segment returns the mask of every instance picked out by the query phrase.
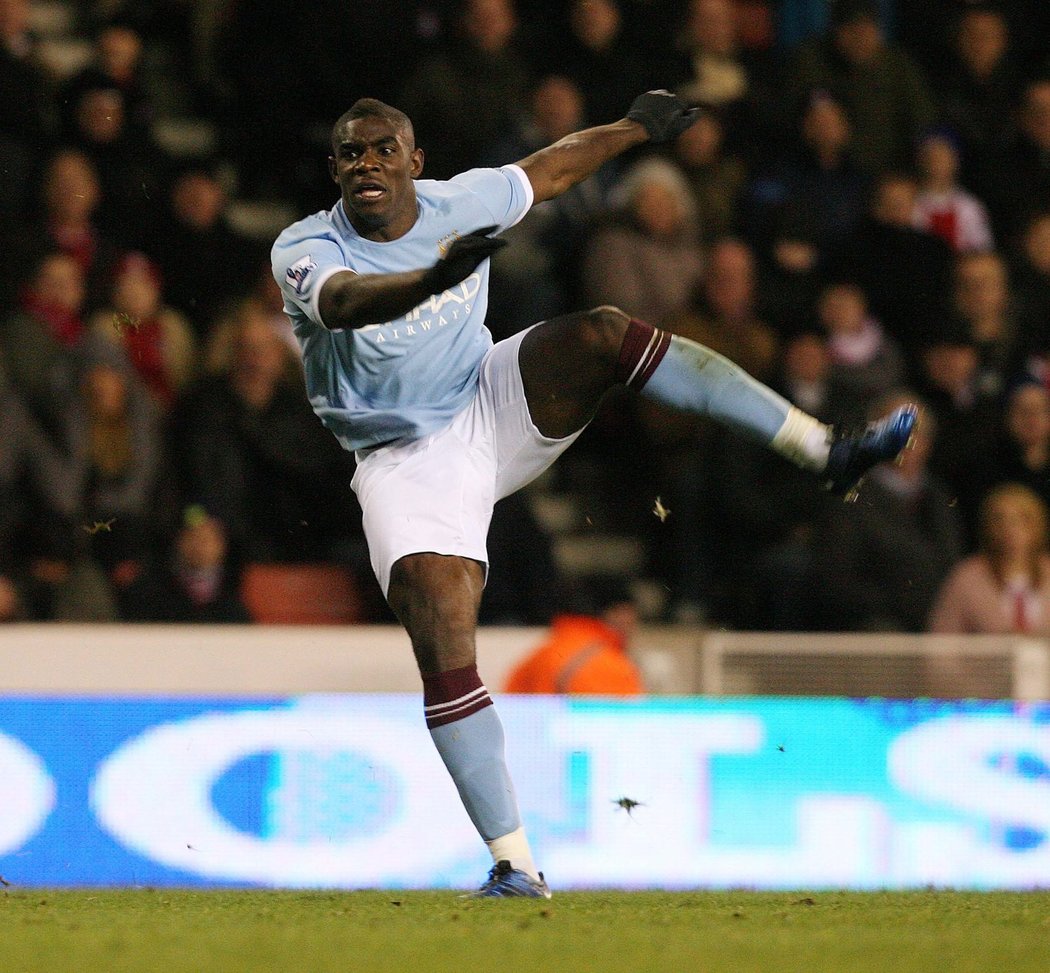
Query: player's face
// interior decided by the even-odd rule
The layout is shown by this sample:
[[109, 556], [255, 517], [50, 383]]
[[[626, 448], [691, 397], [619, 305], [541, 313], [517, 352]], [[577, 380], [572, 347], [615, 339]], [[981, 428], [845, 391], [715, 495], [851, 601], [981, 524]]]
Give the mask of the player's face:
[[330, 165], [332, 177], [341, 187], [343, 204], [351, 224], [366, 238], [392, 240], [404, 234], [414, 225], [417, 215], [415, 192], [412, 180], [422, 172], [423, 154], [411, 144], [404, 132], [382, 118], [366, 117], [348, 121], [336, 135]]

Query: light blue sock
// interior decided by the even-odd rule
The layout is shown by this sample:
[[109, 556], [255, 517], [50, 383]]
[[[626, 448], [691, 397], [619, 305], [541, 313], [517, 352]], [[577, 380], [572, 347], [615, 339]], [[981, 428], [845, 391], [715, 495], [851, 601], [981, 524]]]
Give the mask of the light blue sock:
[[522, 825], [516, 797], [504, 757], [504, 734], [501, 722], [493, 706], [489, 705], [460, 720], [431, 728], [431, 736], [457, 788], [468, 815], [483, 839], [489, 841], [516, 831]]
[[722, 355], [687, 338], [654, 329], [643, 323], [632, 320], [620, 362], [621, 375], [627, 374], [626, 384], [640, 390], [642, 394], [664, 405], [713, 418], [740, 430], [804, 468], [819, 472], [825, 468], [829, 453], [830, 431], [827, 426], [793, 406], [784, 398], [746, 373], [743, 369]]
[[771, 443], [784, 424], [792, 407], [788, 401], [750, 376], [741, 368], [723, 356], [689, 339], [672, 334], [666, 352], [644, 386], [642, 394], [670, 407], [710, 416], [747, 432], [764, 443]]
[[433, 740], [458, 790], [467, 813], [484, 840], [489, 841], [516, 831], [521, 825], [514, 789], [506, 765], [504, 753], [504, 732], [491, 698], [474, 665], [423, 675], [425, 719]]

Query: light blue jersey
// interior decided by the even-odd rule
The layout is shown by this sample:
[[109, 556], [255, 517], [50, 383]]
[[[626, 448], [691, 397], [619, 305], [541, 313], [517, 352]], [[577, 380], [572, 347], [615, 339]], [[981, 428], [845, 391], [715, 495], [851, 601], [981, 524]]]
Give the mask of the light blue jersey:
[[485, 260], [460, 284], [428, 299], [393, 322], [331, 332], [322, 325], [318, 305], [322, 285], [335, 272], [350, 270], [360, 274], [394, 273], [432, 267], [455, 238], [494, 225], [503, 231], [518, 222], [530, 208], [534, 196], [527, 176], [517, 165], [495, 169], [473, 169], [448, 181], [415, 180], [419, 217], [409, 233], [391, 242], [372, 242], [361, 237], [348, 221], [341, 200], [332, 210], [319, 212], [293, 224], [281, 233], [272, 248], [272, 268], [302, 352], [307, 390], [314, 411], [348, 450], [359, 450], [397, 439], [421, 437], [445, 427], [468, 403], [475, 392], [481, 360], [493, 341], [484, 323], [488, 296], [489, 260]]

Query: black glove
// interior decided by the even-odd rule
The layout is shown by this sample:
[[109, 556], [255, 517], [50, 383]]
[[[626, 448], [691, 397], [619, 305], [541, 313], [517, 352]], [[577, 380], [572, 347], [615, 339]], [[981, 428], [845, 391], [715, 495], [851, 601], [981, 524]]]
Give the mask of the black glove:
[[647, 92], [637, 97], [631, 105], [626, 117], [643, 125], [652, 142], [666, 142], [674, 139], [693, 124], [699, 118], [700, 108], [686, 109], [677, 96], [663, 88]]
[[490, 226], [459, 237], [451, 244], [443, 257], [425, 273], [424, 281], [430, 293], [438, 294], [460, 282], [470, 275], [481, 262], [506, 245], [506, 241], [488, 236], [498, 228]]

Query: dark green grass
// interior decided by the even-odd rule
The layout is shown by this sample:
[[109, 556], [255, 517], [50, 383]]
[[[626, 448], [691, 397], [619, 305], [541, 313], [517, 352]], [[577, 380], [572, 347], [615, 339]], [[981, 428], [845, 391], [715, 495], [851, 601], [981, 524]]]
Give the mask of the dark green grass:
[[156, 971], [160, 973], [238, 973], [242, 971], [452, 973], [537, 971], [643, 973], [659, 971], [719, 973], [869, 973], [950, 971], [954, 973], [1050, 973], [1050, 893], [661, 893], [560, 893], [551, 901], [462, 901], [450, 892], [327, 892], [49, 891], [9, 889], [0, 899], [0, 962], [4, 973]]

